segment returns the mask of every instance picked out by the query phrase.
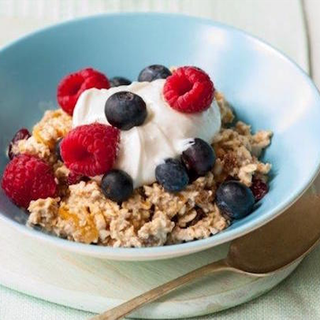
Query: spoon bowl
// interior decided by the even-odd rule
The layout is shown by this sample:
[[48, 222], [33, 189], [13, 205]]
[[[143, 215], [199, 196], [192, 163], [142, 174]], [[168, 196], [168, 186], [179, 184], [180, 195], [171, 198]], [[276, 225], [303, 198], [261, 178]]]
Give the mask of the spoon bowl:
[[94, 317], [90, 320], [118, 320], [146, 304], [153, 301], [186, 284], [205, 276], [222, 271], [230, 271], [254, 277], [264, 277], [289, 266], [309, 253], [320, 242], [320, 197], [316, 195], [305, 195], [283, 214], [266, 225], [244, 236], [233, 241], [230, 246], [228, 254], [226, 258], [209, 264], [190, 272], [185, 275], [173, 280], [147, 292], [123, 304], [100, 315]]
[[258, 274], [267, 274], [271, 272], [277, 271], [293, 263], [305, 255], [317, 245], [320, 237], [320, 197], [315, 195], [305, 195], [288, 210], [283, 214], [263, 227], [252, 232], [232, 242], [229, 251], [227, 259], [227, 264], [235, 268], [249, 273]]

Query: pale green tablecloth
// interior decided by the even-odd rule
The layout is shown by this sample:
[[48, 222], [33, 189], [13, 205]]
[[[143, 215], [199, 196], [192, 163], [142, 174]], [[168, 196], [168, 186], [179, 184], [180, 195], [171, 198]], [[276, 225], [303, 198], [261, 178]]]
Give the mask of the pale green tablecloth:
[[[245, 304], [217, 314], [198, 318], [194, 318], [194, 320], [273, 320], [298, 320], [302, 319], [309, 320], [316, 320], [320, 319], [320, 305], [319, 301], [320, 291], [320, 247], [306, 258], [293, 274], [269, 293], [251, 302]], [[87, 320], [90, 314], [39, 300], [0, 286], [0, 320]]]
[[[298, 0], [152, 0], [0, 0], [0, 45], [4, 44], [25, 33], [51, 23], [76, 16], [105, 12], [142, 10], [153, 11], [178, 12], [207, 17], [242, 28], [266, 40], [289, 55], [306, 70], [308, 70], [307, 38], [302, 3]], [[254, 301], [230, 310], [214, 315], [197, 319], [303, 319], [320, 319], [320, 304], [318, 300], [320, 293], [320, 248], [317, 248], [290, 277], [269, 293]], [[0, 286], [0, 320], [22, 320], [37, 319], [46, 320], [57, 319], [62, 320], [87, 319], [90, 314], [53, 304], [27, 296]], [[0, 257], [0, 261], [6, 257]]]

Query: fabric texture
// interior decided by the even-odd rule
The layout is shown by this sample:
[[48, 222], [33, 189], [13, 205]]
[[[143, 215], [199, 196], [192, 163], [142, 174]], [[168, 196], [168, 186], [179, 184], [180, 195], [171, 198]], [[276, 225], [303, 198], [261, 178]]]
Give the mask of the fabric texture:
[[[132, 11], [153, 11], [183, 13], [214, 19], [243, 29], [265, 40], [287, 54], [305, 70], [309, 70], [308, 50], [307, 36], [302, 1], [296, 0], [130, 0], [0, 0], [0, 46], [23, 34], [52, 23], [79, 16], [105, 12]], [[320, 306], [317, 298], [320, 293], [320, 266], [318, 262], [320, 258], [320, 247], [304, 260], [297, 270], [287, 279], [269, 293], [247, 304], [213, 315], [197, 318], [198, 320], [211, 319], [303, 319], [320, 319]], [[57, 305], [34, 298], [0, 286], [0, 320], [22, 320], [37, 319], [46, 320], [57, 319], [62, 320], [87, 319], [92, 314]], [[307, 9], [311, 10], [312, 3], [318, 1], [309, 0]]]
[[[202, 317], [192, 318], [194, 320], [268, 320], [298, 320], [302, 319], [315, 320], [320, 319], [320, 307], [318, 299], [320, 292], [320, 248], [318, 247], [315, 251], [311, 253], [291, 275], [279, 285], [268, 293], [255, 300], [231, 309], [212, 315]], [[93, 314], [76, 310], [40, 300], [0, 286], [0, 320], [86, 320]]]

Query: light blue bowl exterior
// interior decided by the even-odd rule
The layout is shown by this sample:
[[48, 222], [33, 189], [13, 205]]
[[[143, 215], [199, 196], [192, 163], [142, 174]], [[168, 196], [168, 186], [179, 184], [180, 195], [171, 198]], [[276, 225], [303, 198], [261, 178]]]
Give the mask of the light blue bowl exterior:
[[45, 29], [18, 40], [0, 51], [0, 115], [1, 119], [0, 134], [0, 173], [8, 161], [4, 154], [9, 141], [16, 130], [23, 126], [31, 127], [42, 115], [44, 110], [56, 107], [56, 88], [59, 81], [66, 74], [91, 65], [111, 76], [119, 75], [135, 79], [143, 67], [156, 63], [168, 66], [193, 65], [199, 66], [209, 73], [219, 91], [223, 92], [236, 111], [238, 118], [252, 125], [253, 130], [270, 128], [274, 133], [272, 144], [264, 154], [264, 160], [269, 161], [273, 166], [269, 193], [250, 216], [235, 222], [226, 230], [208, 239], [172, 246], [134, 249], [99, 247], [69, 242], [25, 226], [26, 214], [13, 205], [0, 190], [0, 216], [2, 220], [11, 224], [27, 234], [50, 242], [65, 249], [99, 257], [126, 260], [160, 259], [182, 255], [208, 248], [236, 238], [262, 225], [276, 216], [296, 200], [311, 183], [319, 169], [320, 153], [320, 96], [314, 84], [302, 70], [285, 56], [263, 42], [239, 30], [211, 21], [176, 15], [152, 14], [116, 14], [97, 16], [76, 20]]

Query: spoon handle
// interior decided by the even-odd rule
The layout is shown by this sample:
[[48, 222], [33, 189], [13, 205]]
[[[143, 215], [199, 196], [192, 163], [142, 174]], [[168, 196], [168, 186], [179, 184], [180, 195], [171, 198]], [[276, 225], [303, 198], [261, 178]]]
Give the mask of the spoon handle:
[[155, 300], [159, 298], [180, 287], [185, 284], [212, 273], [224, 270], [233, 270], [233, 268], [228, 265], [225, 259], [223, 259], [201, 267], [182, 276], [166, 283], [147, 292], [140, 295], [114, 308], [99, 315], [93, 317], [91, 320], [118, 320], [122, 318], [146, 304]]

